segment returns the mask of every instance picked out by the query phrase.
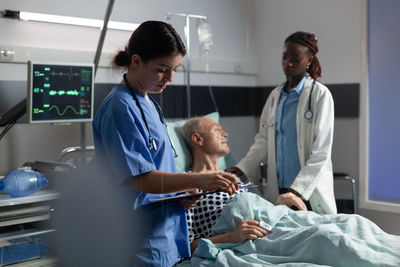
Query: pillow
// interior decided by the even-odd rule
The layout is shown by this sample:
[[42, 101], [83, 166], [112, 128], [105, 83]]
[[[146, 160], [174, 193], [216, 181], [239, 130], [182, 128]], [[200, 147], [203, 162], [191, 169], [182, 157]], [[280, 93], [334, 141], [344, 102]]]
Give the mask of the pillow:
[[[171, 122], [167, 122], [167, 130], [173, 145], [175, 149], [178, 156], [175, 160], [178, 173], [179, 172], [184, 172], [192, 166], [192, 158], [190, 150], [186, 144], [184, 140], [179, 131], [181, 127], [189, 120], [187, 119], [182, 120]], [[231, 153], [229, 153], [223, 157], [219, 159], [218, 164], [219, 168], [223, 169], [223, 170], [234, 165], [236, 163]], [[219, 122], [219, 114], [215, 112], [208, 114], [204, 116], [212, 119], [217, 122]]]

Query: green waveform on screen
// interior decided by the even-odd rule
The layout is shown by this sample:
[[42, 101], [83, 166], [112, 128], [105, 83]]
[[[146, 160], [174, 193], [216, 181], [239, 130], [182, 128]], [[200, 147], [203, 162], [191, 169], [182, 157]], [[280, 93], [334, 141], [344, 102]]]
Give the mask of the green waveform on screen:
[[72, 72], [72, 69], [70, 69], [70, 72], [63, 72], [61, 71], [57, 73], [58, 72], [53, 71], [49, 74], [52, 76], [66, 77], [70, 80], [75, 77], [79, 77], [81, 74], [77, 72]]
[[61, 96], [66, 94], [67, 95], [73, 95], [77, 96], [81, 93], [79, 91], [75, 90], [67, 90], [69, 91], [59, 90], [61, 91], [50, 90], [49, 93], [49, 95], [53, 96], [55, 95], [59, 95]]
[[52, 105], [49, 109], [50, 112], [52, 109], [56, 109], [58, 115], [60, 116], [64, 116], [64, 115], [68, 109], [71, 109], [74, 113], [78, 115], [81, 115], [85, 112], [80, 112], [76, 111], [74, 107], [70, 105], [67, 105], [63, 111], [61, 113], [60, 111], [58, 107], [58, 106], [53, 105], [53, 107]]
[[64, 72], [60, 70], [60, 71], [51, 70], [51, 68], [47, 67], [45, 67], [43, 72], [36, 70], [33, 73], [34, 77], [39, 77], [40, 79], [45, 78], [43, 79], [47, 81], [52, 80], [68, 79], [69, 80], [75, 79], [73, 80], [78, 80], [80, 79], [82, 83], [86, 84], [90, 84], [93, 78], [93, 74], [91, 69], [84, 69], [78, 70], [74, 72], [72, 67], [68, 69], [70, 70], [69, 71], [65, 68], [60, 68], [65, 71]]

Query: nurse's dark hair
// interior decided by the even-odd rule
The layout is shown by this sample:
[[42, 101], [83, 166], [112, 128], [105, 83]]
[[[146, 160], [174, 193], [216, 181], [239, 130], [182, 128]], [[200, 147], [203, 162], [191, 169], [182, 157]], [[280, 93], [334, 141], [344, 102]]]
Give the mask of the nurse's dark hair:
[[311, 33], [299, 31], [292, 34], [286, 38], [285, 43], [291, 42], [292, 43], [297, 43], [302, 45], [308, 48], [308, 52], [310, 56], [313, 56], [313, 59], [308, 68], [307, 71], [313, 79], [320, 77], [322, 72], [321, 66], [318, 59], [316, 55], [318, 51], [318, 41], [315, 35]]
[[182, 58], [187, 53], [183, 42], [173, 27], [167, 23], [159, 21], [146, 21], [139, 25], [139, 26], [132, 34], [128, 43], [123, 50], [118, 51], [118, 52], [113, 59], [112, 65], [117, 68], [126, 68], [130, 67], [132, 55], [136, 54], [139, 55], [144, 62], [161, 57], [169, 56], [175, 54], [181, 54]]

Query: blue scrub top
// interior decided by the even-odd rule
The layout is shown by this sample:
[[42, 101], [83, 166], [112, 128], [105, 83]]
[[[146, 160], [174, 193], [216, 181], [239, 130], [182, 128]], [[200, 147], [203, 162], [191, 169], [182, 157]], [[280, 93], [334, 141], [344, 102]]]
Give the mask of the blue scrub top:
[[287, 84], [280, 90], [280, 97], [277, 109], [276, 118], [276, 157], [277, 175], [280, 188], [290, 188], [290, 187], [298, 174], [301, 168], [298, 152], [297, 143], [297, 136], [296, 119], [299, 99], [306, 80], [306, 76], [304, 76], [297, 86], [288, 92], [285, 92]]
[[129, 178], [155, 170], [170, 172], [176, 172], [176, 168], [173, 151], [169, 139], [168, 134], [153, 103], [148, 101], [135, 90], [136, 95], [146, 117], [151, 134], [157, 145], [157, 150], [148, 148], [149, 134], [137, 104], [126, 85], [120, 84], [115, 86], [105, 99], [96, 114], [93, 124], [93, 130], [96, 158], [99, 164], [108, 168], [110, 176], [114, 177], [121, 186], [132, 206], [133, 214], [141, 220], [135, 220], [135, 231], [133, 255], [134, 263], [139, 266], [171, 266], [181, 258], [190, 257], [190, 251], [185, 212], [182, 206], [177, 202], [169, 202], [164, 204], [148, 205], [151, 198], [161, 198], [177, 194], [153, 194], [134, 191], [127, 181]]

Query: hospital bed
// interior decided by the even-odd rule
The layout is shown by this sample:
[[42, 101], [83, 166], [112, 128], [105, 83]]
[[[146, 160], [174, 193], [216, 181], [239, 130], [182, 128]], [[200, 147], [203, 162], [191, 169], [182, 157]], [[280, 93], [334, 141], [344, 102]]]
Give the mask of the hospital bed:
[[184, 262], [178, 266], [307, 266], [355, 266], [359, 267], [388, 266], [395, 267], [400, 266], [400, 236], [387, 234], [372, 222], [362, 216], [351, 214], [323, 215], [306, 211], [294, 211], [282, 205], [276, 206], [256, 194], [248, 192], [236, 196], [229, 201], [222, 211], [211, 231], [211, 235], [216, 235], [233, 231], [241, 220], [252, 220], [263, 221], [272, 226], [272, 231], [262, 238], [235, 243], [214, 244], [206, 239], [201, 239], [191, 259]]
[[[360, 216], [343, 214], [322, 216], [312, 212], [295, 212], [283, 206], [275, 206], [258, 195], [250, 193], [245, 193], [242, 198], [235, 198], [227, 204], [212, 230], [212, 235], [232, 231], [241, 219], [247, 219], [262, 220], [273, 226], [272, 232], [265, 237], [254, 241], [249, 240], [238, 244], [213, 244], [204, 239], [201, 240], [192, 258], [180, 264], [182, 266], [273, 266], [317, 266], [375, 266], [380, 264], [382, 258], [390, 266], [400, 266], [400, 237], [387, 234], [370, 221]], [[191, 163], [190, 153], [179, 133], [179, 128], [184, 124], [186, 120], [168, 122], [168, 131], [178, 154], [176, 161], [178, 171], [186, 171]], [[343, 187], [350, 188], [350, 194], [339, 195], [338, 201], [353, 200], [352, 204], [356, 212], [355, 184], [354, 179], [337, 173], [335, 181], [344, 182], [344, 185], [338, 184], [338, 190]], [[64, 150], [57, 159], [61, 161], [69, 161], [69, 157], [80, 158], [79, 148]], [[229, 154], [218, 163], [220, 168], [224, 169], [235, 164], [233, 157]], [[207, 115], [216, 121], [220, 120], [217, 113]], [[94, 149], [89, 147], [87, 156], [92, 156]]]
[[336, 202], [338, 213], [358, 214], [357, 192], [356, 187], [356, 180], [347, 174], [346, 173], [342, 173], [334, 172], [334, 189]]
[[[344, 173], [334, 173], [334, 180], [336, 201], [338, 208], [339, 215], [321, 215], [311, 212], [295, 212], [284, 206], [275, 206], [260, 196], [250, 192], [243, 196], [233, 198], [224, 209], [212, 230], [211, 235], [231, 232], [242, 219], [253, 219], [266, 222], [274, 227], [273, 231], [265, 237], [254, 241], [249, 240], [238, 244], [215, 244], [205, 239], [200, 240], [198, 247], [190, 260], [184, 262], [179, 266], [276, 266], [337, 266], [400, 266], [400, 237], [387, 234], [372, 222], [367, 219], [357, 215], [357, 200], [355, 179]], [[190, 153], [179, 133], [179, 129], [187, 120], [169, 122], [168, 131], [179, 156], [176, 162], [179, 171], [185, 171], [191, 164], [191, 158]], [[218, 162], [219, 167], [223, 169], [235, 165], [235, 159], [229, 154]], [[218, 113], [212, 113], [207, 116], [218, 122], [219, 118]]]

